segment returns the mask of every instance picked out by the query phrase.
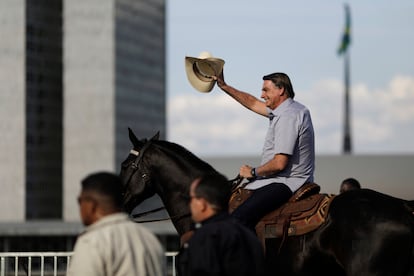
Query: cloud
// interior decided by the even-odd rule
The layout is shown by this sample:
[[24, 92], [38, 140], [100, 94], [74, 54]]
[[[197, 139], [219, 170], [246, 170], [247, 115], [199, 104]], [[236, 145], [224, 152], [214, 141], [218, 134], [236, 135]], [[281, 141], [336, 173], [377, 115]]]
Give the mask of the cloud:
[[[256, 155], [260, 154], [268, 122], [266, 118], [249, 111], [225, 94], [216, 89], [211, 93], [203, 94], [192, 91], [172, 97], [168, 102], [168, 139], [184, 146], [196, 154], [204, 156], [225, 156]], [[352, 141], [354, 154], [414, 153], [414, 96], [414, 77], [406, 76], [395, 76], [385, 88], [371, 88], [362, 83], [356, 84], [351, 87]], [[340, 154], [342, 150], [343, 97], [344, 92], [342, 81], [333, 79], [315, 82], [308, 90], [296, 91], [296, 100], [303, 103], [310, 109], [315, 130], [316, 148], [317, 154]]]
[[168, 105], [168, 139], [184, 146], [195, 153], [206, 156], [223, 155], [240, 155], [248, 153], [253, 154], [260, 152], [268, 121], [263, 117], [250, 112], [242, 107], [228, 96], [223, 93], [198, 94], [191, 92], [186, 95], [181, 95], [171, 98]]
[[356, 150], [363, 153], [367, 152], [390, 153], [414, 153], [414, 145], [412, 141], [414, 137], [414, 78], [407, 76], [395, 76], [386, 87], [372, 90], [361, 84], [355, 88], [355, 98], [353, 102], [355, 106]]

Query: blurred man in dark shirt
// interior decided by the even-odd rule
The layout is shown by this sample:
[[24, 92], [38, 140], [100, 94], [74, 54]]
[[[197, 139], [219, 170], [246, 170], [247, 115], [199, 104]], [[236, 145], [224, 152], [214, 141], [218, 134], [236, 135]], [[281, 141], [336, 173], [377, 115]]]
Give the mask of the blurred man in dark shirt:
[[195, 223], [195, 232], [189, 242], [184, 244], [178, 256], [177, 268], [179, 276], [187, 276], [191, 275], [202, 276], [206, 275], [213, 276], [235, 276], [252, 276], [265, 275], [265, 263], [263, 249], [258, 239], [252, 231], [239, 223], [228, 214], [228, 204], [231, 192], [227, 179], [222, 174], [208, 174], [194, 180], [190, 188], [189, 202], [191, 211], [192, 218]]

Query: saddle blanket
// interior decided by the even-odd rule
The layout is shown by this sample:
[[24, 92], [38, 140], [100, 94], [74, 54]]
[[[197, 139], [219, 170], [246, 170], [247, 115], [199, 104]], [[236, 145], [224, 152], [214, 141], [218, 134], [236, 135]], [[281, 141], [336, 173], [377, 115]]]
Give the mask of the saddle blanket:
[[287, 235], [288, 236], [302, 235], [318, 228], [321, 224], [325, 222], [329, 207], [334, 195], [320, 194], [315, 194], [301, 200], [294, 202], [289, 202], [283, 205], [278, 209], [268, 214], [260, 221], [256, 227], [257, 234], [265, 239], [268, 238], [279, 238]]

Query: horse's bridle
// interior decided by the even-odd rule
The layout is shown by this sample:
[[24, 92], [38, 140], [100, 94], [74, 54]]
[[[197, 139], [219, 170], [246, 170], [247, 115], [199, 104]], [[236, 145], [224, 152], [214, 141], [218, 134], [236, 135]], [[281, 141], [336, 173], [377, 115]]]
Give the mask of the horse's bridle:
[[[128, 178], [128, 180], [125, 184], [125, 186], [128, 186], [133, 176], [138, 170], [140, 161], [141, 161], [143, 157], [145, 152], [150, 146], [152, 144], [150, 139], [150, 141], [146, 142], [140, 151], [133, 149], [130, 150], [130, 154], [137, 156], [130, 166], [131, 166], [132, 171], [133, 170], [131, 174]], [[190, 213], [185, 213], [187, 214], [179, 215], [175, 216], [164, 219], [156, 219], [141, 221], [135, 221], [141, 223], [152, 222], [168, 220], [175, 218], [176, 219], [182, 219], [182, 218], [190, 216]], [[135, 214], [130, 217], [135, 218], [143, 217], [149, 214], [163, 210], [165, 208], [164, 206], [152, 210], [137, 214]], [[147, 172], [143, 172], [141, 176], [142, 180], [146, 178], [148, 173]]]
[[[124, 185], [124, 186], [128, 186], [133, 176], [138, 170], [140, 161], [141, 161], [143, 157], [145, 152], [149, 147], [151, 144], [151, 140], [147, 142], [146, 142], [140, 151], [133, 149], [130, 150], [130, 154], [135, 155], [136, 157], [134, 161], [132, 162], [131, 166], [132, 172], [128, 178], [128, 180]], [[143, 179], [147, 176], [147, 173], [145, 171], [141, 176], [142, 180]]]

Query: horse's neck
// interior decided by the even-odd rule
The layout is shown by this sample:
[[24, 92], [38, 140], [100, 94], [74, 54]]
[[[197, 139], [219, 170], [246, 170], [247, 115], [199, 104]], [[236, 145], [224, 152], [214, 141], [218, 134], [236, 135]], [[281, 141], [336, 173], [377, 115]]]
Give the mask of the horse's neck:
[[181, 235], [187, 231], [191, 230], [191, 215], [189, 207], [185, 199], [180, 192], [175, 191], [167, 189], [161, 189], [157, 192], [160, 197], [171, 219], [171, 221], [179, 234]]
[[162, 200], [177, 231], [181, 235], [190, 230], [192, 224], [189, 206], [186, 200], [189, 194], [189, 188], [193, 180], [204, 172], [213, 171], [215, 170], [208, 164], [187, 152], [180, 152], [175, 148], [160, 147], [159, 149], [162, 155], [156, 156], [157, 160], [153, 160], [152, 164], [156, 164], [152, 169], [157, 172], [156, 179], [156, 191]]
[[[191, 226], [191, 219], [190, 210], [188, 205], [185, 201], [185, 194], [188, 190], [188, 182], [190, 181], [188, 177], [183, 176], [183, 173], [178, 170], [178, 168], [169, 166], [164, 168], [157, 168], [158, 173], [154, 182], [155, 186], [155, 190], [161, 199], [170, 217], [173, 224], [177, 231], [181, 235], [190, 230]], [[181, 175], [181, 181], [177, 182], [175, 179], [175, 175]], [[175, 171], [177, 173], [172, 173]]]
[[209, 169], [215, 170], [203, 161], [195, 157], [188, 159], [180, 155], [180, 152], [176, 152], [171, 149], [165, 148], [159, 148], [161, 154], [155, 157], [158, 160], [152, 160], [151, 163], [154, 166], [150, 169], [156, 172], [155, 179], [156, 177], [156, 191], [164, 201], [164, 203], [168, 202], [172, 197], [176, 196], [176, 200], [183, 201], [188, 194], [191, 183], [194, 179]]
[[191, 216], [191, 212], [188, 205], [184, 202], [164, 199], [161, 196], [161, 198], [173, 224], [179, 235], [180, 234], [181, 235], [192, 229], [191, 228], [192, 223]]

